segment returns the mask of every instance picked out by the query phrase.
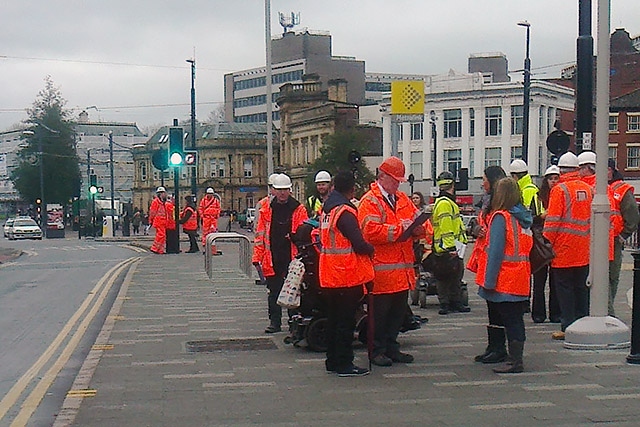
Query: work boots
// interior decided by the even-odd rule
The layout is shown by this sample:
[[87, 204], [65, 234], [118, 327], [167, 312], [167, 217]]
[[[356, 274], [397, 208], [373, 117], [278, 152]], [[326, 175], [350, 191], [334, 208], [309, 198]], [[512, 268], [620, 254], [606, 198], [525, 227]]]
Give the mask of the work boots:
[[504, 328], [493, 326], [487, 326], [488, 345], [483, 354], [477, 355], [473, 361], [489, 364], [499, 363], [505, 361], [507, 356], [507, 352], [505, 346], [505, 335]]
[[508, 341], [509, 353], [509, 361], [502, 366], [492, 369], [496, 373], [520, 373], [524, 371], [523, 361], [523, 357], [524, 341]]

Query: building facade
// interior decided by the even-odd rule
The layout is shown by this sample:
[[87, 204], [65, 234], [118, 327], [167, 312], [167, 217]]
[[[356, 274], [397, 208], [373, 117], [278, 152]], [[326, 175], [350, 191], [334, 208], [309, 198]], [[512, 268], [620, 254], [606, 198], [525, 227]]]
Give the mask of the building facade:
[[618, 170], [626, 177], [636, 181], [636, 186], [640, 177], [640, 88], [632, 92], [614, 99], [610, 102], [609, 129], [609, 158], [615, 159]]
[[[212, 187], [221, 198], [222, 210], [241, 211], [254, 206], [256, 202], [267, 194], [266, 128], [265, 124], [221, 123], [198, 125], [196, 138], [197, 164], [196, 169], [197, 197], [201, 198], [208, 187]], [[162, 172], [153, 165], [152, 157], [158, 150], [168, 150], [168, 133], [169, 127], [165, 126], [152, 135], [144, 145], [133, 147], [133, 159], [135, 167], [133, 189], [133, 205], [147, 212], [157, 187], [164, 186], [169, 193], [173, 193], [175, 168], [171, 168]], [[191, 194], [191, 176], [186, 166], [177, 169], [179, 174], [180, 195]], [[185, 127], [185, 141], [190, 141], [189, 127]], [[278, 154], [278, 145], [274, 143], [274, 153]], [[278, 135], [274, 133], [274, 142]], [[275, 165], [279, 161], [274, 159]]]

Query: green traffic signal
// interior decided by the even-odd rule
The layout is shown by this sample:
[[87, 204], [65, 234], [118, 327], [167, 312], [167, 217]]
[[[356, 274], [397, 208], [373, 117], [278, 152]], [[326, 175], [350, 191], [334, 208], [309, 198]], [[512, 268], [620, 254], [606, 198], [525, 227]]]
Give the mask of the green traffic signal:
[[169, 165], [174, 166], [179, 166], [183, 164], [184, 160], [184, 142], [183, 144], [184, 136], [183, 129], [178, 127], [170, 127], [169, 130]]
[[98, 190], [97, 186], [93, 185], [92, 184], [89, 188], [89, 192], [94, 195], [95, 194], [99, 191]]

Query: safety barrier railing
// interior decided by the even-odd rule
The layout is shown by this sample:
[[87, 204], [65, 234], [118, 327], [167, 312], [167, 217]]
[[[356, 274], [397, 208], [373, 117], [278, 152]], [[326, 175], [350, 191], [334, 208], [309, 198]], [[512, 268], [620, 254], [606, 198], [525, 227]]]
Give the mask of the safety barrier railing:
[[208, 235], [206, 239], [205, 256], [205, 270], [209, 278], [213, 280], [214, 266], [215, 264], [213, 252], [216, 240], [235, 241], [239, 242], [239, 271], [251, 278], [253, 269], [251, 260], [252, 258], [252, 241], [245, 235], [233, 232], [216, 232]]

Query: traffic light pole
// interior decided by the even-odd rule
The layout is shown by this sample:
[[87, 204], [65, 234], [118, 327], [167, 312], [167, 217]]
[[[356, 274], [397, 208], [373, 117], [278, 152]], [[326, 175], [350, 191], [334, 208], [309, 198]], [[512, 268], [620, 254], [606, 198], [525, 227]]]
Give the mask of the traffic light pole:
[[110, 185], [111, 207], [111, 215], [112, 233], [112, 237], [115, 237], [115, 210], [114, 187], [114, 171], [113, 148], [113, 135], [112, 131], [109, 131], [109, 143], [110, 165]]

